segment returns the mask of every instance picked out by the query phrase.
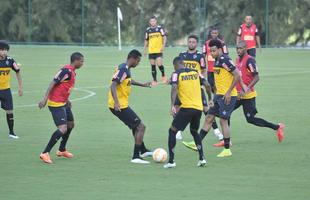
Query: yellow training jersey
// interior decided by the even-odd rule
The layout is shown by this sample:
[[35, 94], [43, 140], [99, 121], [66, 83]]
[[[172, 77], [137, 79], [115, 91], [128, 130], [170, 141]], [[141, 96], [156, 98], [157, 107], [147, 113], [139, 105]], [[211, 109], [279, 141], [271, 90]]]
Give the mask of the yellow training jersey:
[[179, 57], [183, 60], [185, 67], [194, 69], [200, 73], [201, 74], [203, 70], [206, 70], [205, 59], [202, 53], [201, 53], [197, 51], [194, 53], [190, 53], [187, 51], [179, 54]]
[[185, 108], [191, 108], [203, 111], [203, 107], [201, 95], [201, 78], [198, 72], [195, 70], [188, 68], [183, 68], [178, 70], [172, 75], [172, 84], [177, 84], [177, 94], [179, 99], [181, 103], [180, 107]]
[[145, 40], [149, 41], [148, 42], [148, 53], [151, 54], [157, 53], [161, 53], [161, 50], [163, 46], [164, 41], [165, 33], [164, 29], [160, 26], [155, 26], [157, 27], [149, 27], [146, 29], [145, 36]]
[[16, 63], [13, 58], [7, 57], [3, 60], [0, 60], [0, 90], [10, 89], [10, 72], [12, 68], [15, 72], [19, 72], [20, 69]]
[[[116, 91], [118, 99], [121, 109], [127, 108], [129, 105], [129, 101], [128, 101], [130, 93], [131, 93], [131, 76], [130, 71], [126, 63], [122, 63], [124, 64], [119, 65], [117, 69], [116, 68], [116, 72], [113, 77], [111, 82], [116, 82], [117, 84]], [[114, 108], [114, 100], [112, 96], [111, 90], [110, 88], [108, 95], [108, 107], [110, 108]]]
[[[216, 90], [216, 94], [221, 95], [225, 95], [228, 90], [230, 87], [233, 80], [232, 70], [233, 71], [236, 69], [232, 61], [228, 56], [229, 55], [223, 55], [220, 58], [216, 59], [216, 60], [214, 64], [214, 75]], [[236, 87], [232, 90], [231, 95], [232, 96], [237, 96], [237, 92]]]

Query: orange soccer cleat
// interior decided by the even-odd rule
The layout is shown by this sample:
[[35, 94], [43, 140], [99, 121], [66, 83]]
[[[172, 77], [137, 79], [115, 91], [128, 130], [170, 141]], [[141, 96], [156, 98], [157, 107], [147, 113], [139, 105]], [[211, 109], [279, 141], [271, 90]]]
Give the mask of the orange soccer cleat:
[[41, 153], [40, 155], [40, 159], [44, 162], [50, 164], [52, 164], [53, 163], [48, 152], [44, 153]]
[[59, 158], [60, 157], [73, 158], [74, 155], [68, 151], [67, 150], [63, 151], [59, 151], [59, 149], [56, 154]]
[[[218, 143], [213, 144], [214, 147], [224, 147], [224, 140], [220, 140]], [[232, 142], [230, 140], [230, 146], [232, 146]]]
[[167, 84], [168, 82], [167, 78], [168, 77], [164, 76], [162, 78], [162, 83]]
[[284, 131], [285, 125], [283, 123], [279, 123], [279, 127], [276, 132], [278, 139], [279, 143], [281, 143], [284, 139]]

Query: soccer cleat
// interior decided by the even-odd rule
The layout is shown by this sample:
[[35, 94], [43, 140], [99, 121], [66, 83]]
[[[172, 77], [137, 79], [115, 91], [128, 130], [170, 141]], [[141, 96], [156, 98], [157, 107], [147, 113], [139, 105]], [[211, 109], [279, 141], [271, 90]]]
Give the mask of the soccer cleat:
[[40, 159], [44, 162], [50, 164], [52, 164], [53, 163], [48, 152], [44, 153], [41, 153], [40, 155]]
[[153, 86], [157, 86], [158, 84], [158, 82], [156, 81], [152, 81], [151, 85]]
[[20, 138], [16, 135], [14, 134], [16, 133], [9, 133], [9, 138], [14, 139], [18, 139]]
[[59, 158], [60, 157], [73, 158], [75, 156], [73, 154], [66, 150], [64, 151], [60, 151], [58, 150], [56, 154]]
[[197, 167], [204, 167], [207, 163], [207, 162], [204, 158], [203, 160], [199, 160], [197, 164]]
[[231, 150], [229, 149], [224, 149], [222, 152], [217, 155], [217, 157], [227, 157], [232, 156]]
[[[223, 147], [224, 145], [224, 140], [221, 140], [217, 143], [212, 145], [215, 147]], [[230, 146], [232, 146], [232, 142], [230, 140]]]
[[194, 141], [188, 142], [183, 141], [183, 143], [182, 141], [183, 145], [192, 150], [197, 151], [198, 151], [198, 150]]
[[198, 150], [194, 141], [188, 142], [183, 141], [183, 143], [182, 141], [183, 145], [187, 146], [186, 147], [195, 151], [199, 151]]
[[146, 161], [141, 158], [133, 158], [131, 161], [131, 163], [140, 164], [148, 164], [151, 162], [147, 161]]
[[148, 150], [143, 153], [141, 153], [140, 157], [142, 158], [149, 157], [153, 156], [153, 152], [149, 150]]
[[167, 84], [168, 82], [167, 78], [165, 77], [167, 76], [163, 76], [162, 79], [162, 83]]
[[175, 162], [171, 163], [167, 162], [169, 163], [166, 163], [163, 167], [166, 169], [171, 168], [175, 168], [176, 167], [176, 163]]
[[182, 135], [182, 131], [178, 131], [176, 135], [176, 139], [178, 140], [182, 140], [183, 139]]
[[279, 143], [281, 143], [283, 141], [284, 137], [284, 131], [285, 125], [283, 123], [279, 123], [279, 127], [276, 132], [278, 139]]

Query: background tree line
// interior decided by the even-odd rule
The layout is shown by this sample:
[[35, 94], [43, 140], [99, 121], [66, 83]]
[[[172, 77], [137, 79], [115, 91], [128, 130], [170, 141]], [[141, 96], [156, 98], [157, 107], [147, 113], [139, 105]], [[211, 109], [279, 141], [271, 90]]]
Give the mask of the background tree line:
[[205, 38], [210, 27], [215, 26], [219, 29], [221, 34], [229, 44], [234, 44], [237, 30], [245, 15], [250, 14], [254, 16], [254, 21], [259, 28], [263, 45], [266, 37], [266, 14], [268, 18], [269, 45], [286, 45], [307, 44], [310, 39], [310, 0], [269, 0], [269, 13], [266, 13], [266, 0], [185, 0], [120, 0], [116, 1], [108, 0], [0, 0], [0, 39], [5, 39], [14, 42], [43, 42], [66, 43], [82, 43], [82, 31], [84, 27], [84, 42], [88, 44], [117, 45], [117, 28], [116, 7], [120, 6], [124, 19], [121, 25], [123, 43], [130, 45], [142, 45], [145, 29], [148, 25], [148, 18], [153, 15], [157, 16], [160, 24], [164, 25], [168, 35], [169, 45], [176, 45], [181, 44], [184, 38], [191, 33], [199, 34], [201, 38]]

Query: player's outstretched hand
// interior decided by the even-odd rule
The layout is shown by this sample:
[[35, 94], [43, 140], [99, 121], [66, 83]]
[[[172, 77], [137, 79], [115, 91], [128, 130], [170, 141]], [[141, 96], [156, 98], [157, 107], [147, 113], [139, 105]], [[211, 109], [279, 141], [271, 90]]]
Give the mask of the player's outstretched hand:
[[231, 101], [231, 93], [228, 92], [224, 95], [223, 100], [224, 98], [224, 103], [227, 105], [229, 105]]
[[48, 100], [44, 99], [38, 103], [38, 107], [41, 109], [44, 108], [47, 102], [47, 101]]
[[151, 88], [152, 84], [152, 82], [147, 82], [143, 84], [145, 86], [143, 87], [147, 87]]
[[114, 110], [117, 111], [121, 112], [121, 108], [119, 103], [117, 102], [115, 102], [114, 105]]
[[211, 100], [208, 102], [208, 106], [209, 108], [214, 106], [214, 104], [213, 100]]
[[18, 94], [19, 96], [23, 96], [23, 91], [20, 87], [20, 89], [18, 89]]

